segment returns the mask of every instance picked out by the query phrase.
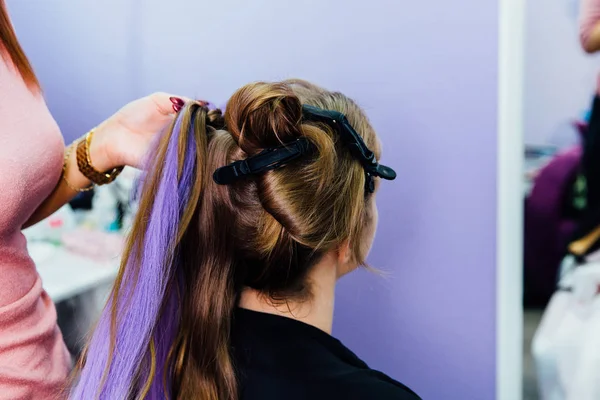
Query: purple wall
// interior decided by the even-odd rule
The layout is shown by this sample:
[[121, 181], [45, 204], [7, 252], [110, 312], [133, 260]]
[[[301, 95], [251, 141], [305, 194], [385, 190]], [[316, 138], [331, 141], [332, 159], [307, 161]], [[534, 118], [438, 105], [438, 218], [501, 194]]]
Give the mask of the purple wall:
[[388, 278], [358, 272], [341, 281], [336, 312], [335, 334], [375, 367], [410, 385], [426, 399], [493, 399], [495, 395], [496, 241], [497, 43], [498, 1], [465, 0], [461, 1], [309, 0], [290, 6], [289, 2], [258, 0], [251, 2], [150, 1], [117, 0], [82, 4], [75, 2], [12, 2], [10, 6], [18, 32], [44, 84], [50, 107], [69, 138], [75, 138], [127, 100], [158, 89], [221, 102], [239, 86], [250, 81], [302, 77], [353, 96], [368, 112], [384, 143], [384, 159], [400, 173], [396, 182], [383, 185], [379, 195], [380, 227], [370, 263], [389, 272]]

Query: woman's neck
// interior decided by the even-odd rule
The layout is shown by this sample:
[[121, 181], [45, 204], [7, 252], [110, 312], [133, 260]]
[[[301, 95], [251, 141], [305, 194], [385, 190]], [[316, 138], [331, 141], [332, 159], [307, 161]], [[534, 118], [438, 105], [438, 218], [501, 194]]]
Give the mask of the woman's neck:
[[301, 302], [293, 300], [283, 301], [275, 301], [269, 298], [265, 295], [253, 289], [247, 288], [243, 290], [240, 297], [239, 306], [246, 309], [285, 317], [297, 320], [316, 327], [326, 333], [331, 334], [332, 329], [334, 305], [335, 287], [337, 279], [337, 273], [335, 264], [328, 257], [324, 257], [324, 259], [312, 268], [308, 276], [308, 283], [310, 286], [311, 298], [305, 301]]

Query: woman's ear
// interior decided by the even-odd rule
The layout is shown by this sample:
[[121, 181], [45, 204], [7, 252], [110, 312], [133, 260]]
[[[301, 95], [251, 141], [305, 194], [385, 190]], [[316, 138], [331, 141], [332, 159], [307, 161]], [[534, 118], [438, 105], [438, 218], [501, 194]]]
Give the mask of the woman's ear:
[[346, 239], [338, 248], [337, 253], [337, 277], [340, 278], [350, 272], [354, 270], [358, 266], [355, 258], [350, 239]]
[[350, 239], [347, 239], [343, 242], [342, 242], [338, 249], [337, 254], [338, 260], [337, 258], [338, 263], [342, 268], [351, 262], [353, 257], [351, 246]]
[[338, 249], [338, 263], [343, 265], [348, 264], [351, 260], [352, 262], [352, 249], [350, 245], [350, 239], [345, 239], [342, 243]]

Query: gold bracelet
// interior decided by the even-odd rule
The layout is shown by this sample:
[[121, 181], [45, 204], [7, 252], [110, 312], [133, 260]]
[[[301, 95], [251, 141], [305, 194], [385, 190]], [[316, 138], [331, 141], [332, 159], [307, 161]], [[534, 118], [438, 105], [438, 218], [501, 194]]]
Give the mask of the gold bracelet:
[[103, 172], [97, 171], [94, 167], [90, 155], [90, 151], [91, 141], [96, 128], [94, 128], [87, 133], [80, 141], [77, 145], [77, 149], [76, 151], [78, 168], [81, 173], [93, 183], [97, 185], [102, 185], [110, 183], [116, 179], [123, 169], [123, 167], [116, 167], [111, 170]]
[[62, 178], [66, 185], [72, 190], [76, 192], [86, 192], [91, 190], [95, 187], [92, 183], [89, 187], [83, 188], [78, 188], [72, 185], [68, 180], [66, 176], [67, 172], [67, 168], [70, 156], [75, 143], [75, 142], [70, 145], [66, 149], [63, 163]]

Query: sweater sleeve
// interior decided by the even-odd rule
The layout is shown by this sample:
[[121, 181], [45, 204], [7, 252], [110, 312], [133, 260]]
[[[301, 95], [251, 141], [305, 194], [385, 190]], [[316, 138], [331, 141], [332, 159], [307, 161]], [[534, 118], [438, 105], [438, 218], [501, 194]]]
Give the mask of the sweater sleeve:
[[596, 24], [600, 22], [600, 0], [581, 0], [580, 17], [579, 25], [580, 41], [583, 48], [586, 49], [588, 41], [593, 30]]

